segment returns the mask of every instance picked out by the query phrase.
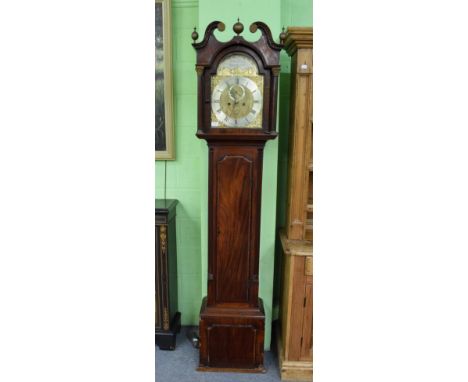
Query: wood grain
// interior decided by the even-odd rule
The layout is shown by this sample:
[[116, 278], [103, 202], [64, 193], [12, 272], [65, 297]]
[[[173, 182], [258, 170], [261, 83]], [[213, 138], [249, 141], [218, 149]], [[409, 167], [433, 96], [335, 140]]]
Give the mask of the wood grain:
[[284, 356], [284, 345], [282, 342], [281, 329], [279, 325], [276, 325], [275, 328], [277, 335], [277, 350], [279, 362], [280, 375], [282, 380], [293, 381], [312, 381], [313, 367], [312, 361], [288, 361]]
[[217, 186], [216, 204], [217, 222], [216, 243], [217, 265], [215, 273], [216, 280], [221, 281], [216, 283], [216, 301], [223, 302], [248, 302], [249, 293], [249, 272], [250, 224], [252, 212], [253, 173], [252, 162], [246, 156], [226, 155], [217, 160], [216, 176]]
[[312, 360], [312, 343], [313, 323], [312, 308], [313, 304], [312, 287], [312, 282], [306, 282], [304, 288], [306, 289], [303, 293], [305, 297], [305, 302], [303, 314], [304, 324], [303, 323], [302, 342], [300, 358], [301, 361], [308, 361]]
[[260, 228], [261, 177], [263, 150], [263, 144], [251, 145], [247, 147], [210, 143], [210, 150], [209, 221], [208, 274], [208, 305], [219, 305], [256, 306], [258, 302], [258, 260]]
[[[295, 50], [292, 59], [291, 73], [292, 79], [291, 100], [290, 143], [290, 153], [295, 153], [289, 157], [288, 178], [288, 187], [289, 191], [287, 209], [287, 237], [291, 239], [301, 240], [305, 238], [305, 228], [307, 216], [307, 205], [309, 201], [309, 165], [311, 162], [312, 140], [311, 120], [312, 108], [312, 57], [311, 50], [300, 48]], [[303, 29], [301, 37], [308, 36]], [[312, 34], [311, 30], [309, 36], [311, 39]]]
[[[255, 368], [255, 363], [256, 339], [257, 331], [254, 325], [244, 325], [214, 324], [207, 327], [207, 334], [209, 360], [209, 364], [218, 367], [245, 368]], [[242, 344], [242, 349], [237, 349], [238, 344]]]
[[283, 254], [283, 282], [282, 280], [283, 294], [281, 304], [281, 340], [283, 344], [283, 352], [282, 356], [285, 361], [304, 362], [312, 362], [312, 298], [312, 243], [303, 241], [293, 240], [288, 240], [285, 236], [285, 232], [280, 232]]
[[289, 302], [293, 310], [289, 318], [290, 326], [288, 341], [288, 345], [287, 360], [300, 360], [301, 356], [301, 340], [304, 322], [304, 311], [303, 307], [304, 299], [303, 287], [304, 267], [304, 257], [290, 256], [291, 266], [291, 277], [294, 284], [291, 299]]

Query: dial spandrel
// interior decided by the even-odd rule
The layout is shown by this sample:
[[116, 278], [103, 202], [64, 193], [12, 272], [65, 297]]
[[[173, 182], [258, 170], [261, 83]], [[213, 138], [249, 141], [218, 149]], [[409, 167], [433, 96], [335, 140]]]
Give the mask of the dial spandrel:
[[233, 54], [228, 56], [222, 61], [218, 67], [216, 75], [212, 77], [211, 84], [212, 94], [211, 101], [212, 111], [211, 126], [215, 128], [231, 127], [229, 128], [262, 128], [263, 80], [263, 76], [258, 74], [257, 65], [253, 59], [243, 54]]

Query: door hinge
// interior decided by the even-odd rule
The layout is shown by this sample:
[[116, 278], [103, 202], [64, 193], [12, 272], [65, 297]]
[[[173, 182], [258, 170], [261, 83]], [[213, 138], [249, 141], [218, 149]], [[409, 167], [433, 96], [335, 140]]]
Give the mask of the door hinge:
[[306, 297], [304, 297], [303, 306], [304, 308], [306, 305]]
[[302, 348], [303, 342], [303, 337], [301, 337], [300, 341], [300, 345]]

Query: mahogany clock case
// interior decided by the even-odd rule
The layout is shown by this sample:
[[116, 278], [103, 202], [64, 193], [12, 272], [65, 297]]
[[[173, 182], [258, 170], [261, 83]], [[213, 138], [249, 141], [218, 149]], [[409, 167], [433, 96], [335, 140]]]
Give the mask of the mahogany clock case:
[[[255, 22], [250, 27], [250, 32], [261, 31], [261, 36], [257, 42], [249, 42], [239, 35], [244, 28], [240, 21], [234, 25], [235, 36], [229, 42], [219, 42], [214, 35], [214, 30], [224, 31], [225, 25], [216, 20], [207, 26], [203, 40], [192, 45], [196, 51], [196, 69], [198, 77], [198, 137], [206, 140], [209, 148], [208, 217], [208, 292], [202, 303], [199, 328], [200, 340], [200, 359], [198, 371], [211, 371], [264, 372], [263, 359], [265, 315], [262, 301], [258, 298], [259, 282], [260, 211], [263, 158], [263, 149], [266, 141], [276, 137], [276, 107], [279, 67], [279, 56], [282, 45], [274, 42], [268, 27], [263, 22]], [[212, 126], [212, 77], [217, 73], [218, 65], [231, 54], [243, 54], [255, 62], [259, 73], [263, 78], [263, 102], [261, 114], [261, 128], [232, 127], [226, 126], [218, 128]], [[199, 35], [194, 31], [192, 38], [197, 41]]]

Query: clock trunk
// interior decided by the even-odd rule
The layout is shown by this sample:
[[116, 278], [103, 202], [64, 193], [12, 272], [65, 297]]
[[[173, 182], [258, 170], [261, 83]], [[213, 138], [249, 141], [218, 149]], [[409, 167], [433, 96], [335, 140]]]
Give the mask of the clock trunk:
[[209, 149], [209, 226], [208, 305], [215, 305], [238, 304], [252, 306], [257, 306], [258, 288], [258, 258], [260, 219], [261, 183], [263, 148], [263, 144], [244, 147], [240, 144], [237, 146], [211, 143]]

